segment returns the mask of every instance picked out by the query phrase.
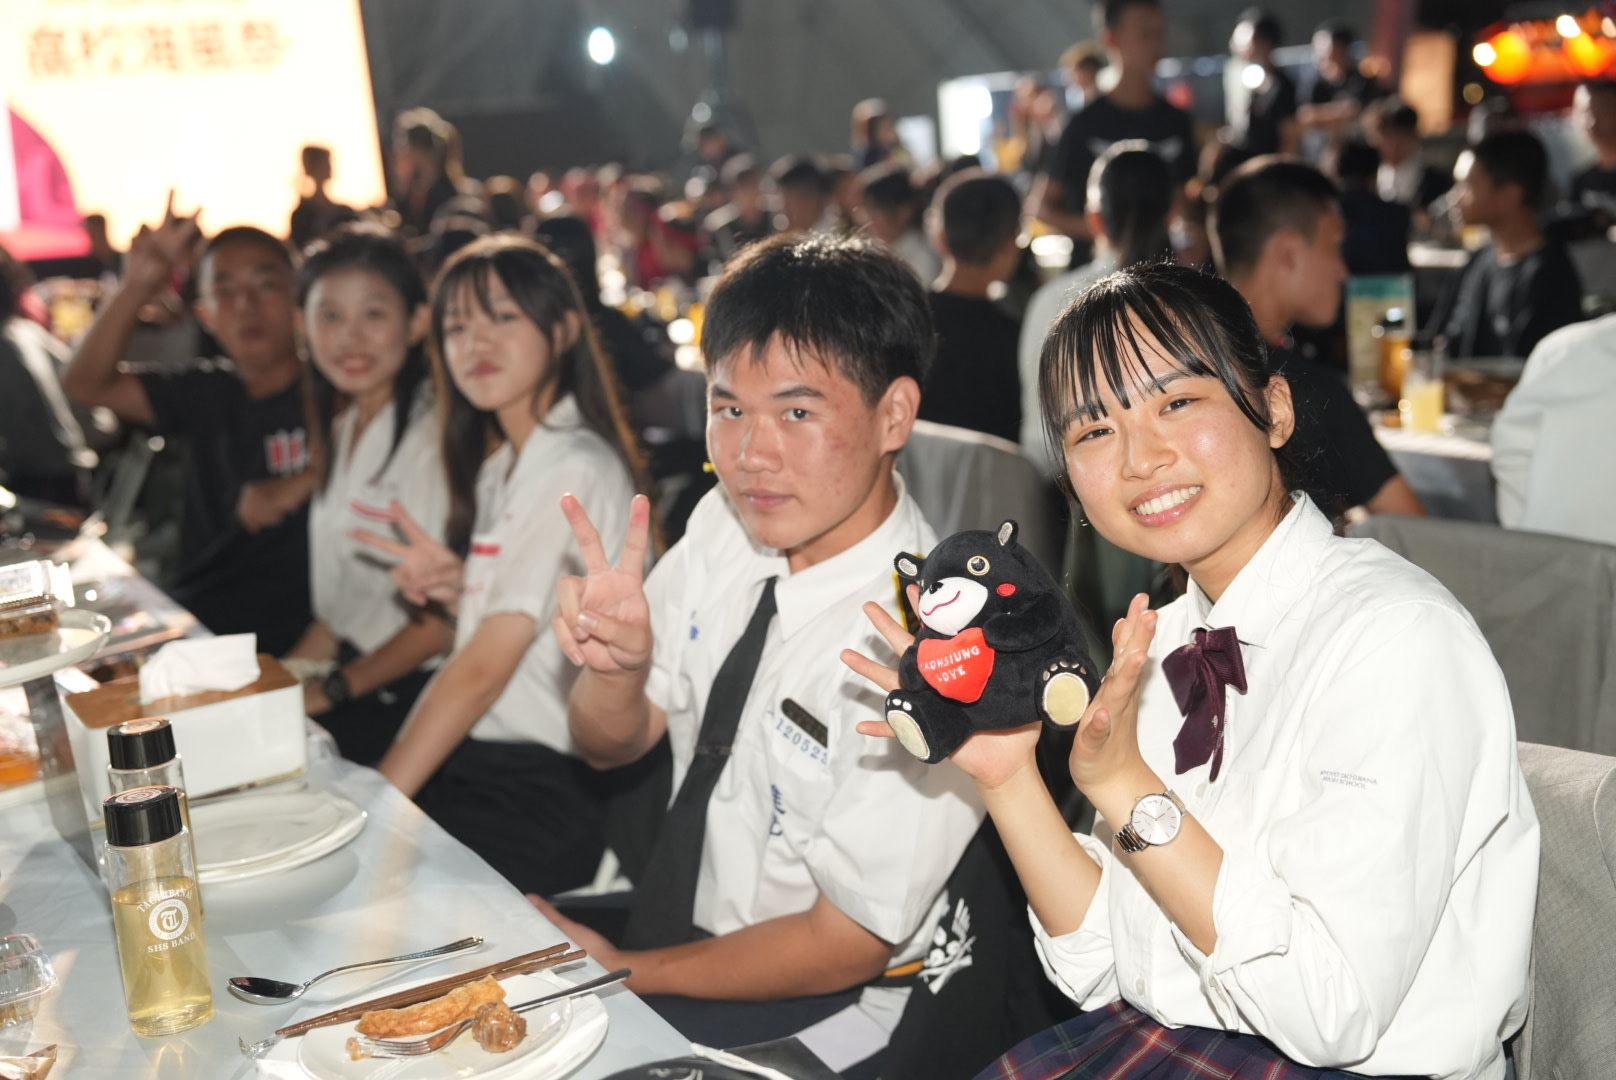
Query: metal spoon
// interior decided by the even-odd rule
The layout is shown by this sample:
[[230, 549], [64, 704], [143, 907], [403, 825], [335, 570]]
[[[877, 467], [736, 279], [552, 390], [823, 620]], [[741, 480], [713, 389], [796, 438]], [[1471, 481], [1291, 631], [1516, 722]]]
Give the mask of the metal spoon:
[[228, 981], [229, 992], [238, 999], [255, 1004], [278, 1005], [295, 1000], [304, 994], [309, 987], [322, 980], [335, 975], [352, 971], [447, 956], [475, 949], [484, 942], [481, 937], [469, 937], [433, 949], [377, 960], [347, 965], [326, 971], [300, 984], [294, 984], [277, 980], [247, 976], [232, 977]]

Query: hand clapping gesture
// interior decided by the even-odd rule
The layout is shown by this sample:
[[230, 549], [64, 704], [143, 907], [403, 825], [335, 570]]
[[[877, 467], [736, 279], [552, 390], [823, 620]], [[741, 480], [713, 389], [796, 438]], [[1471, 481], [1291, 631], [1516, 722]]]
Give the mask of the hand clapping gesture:
[[641, 494], [632, 500], [623, 550], [615, 565], [608, 562], [598, 532], [575, 495], [566, 494], [560, 505], [573, 531], [585, 563], [586, 576], [563, 576], [557, 583], [558, 612], [551, 627], [562, 651], [574, 664], [604, 675], [643, 671], [650, 663], [653, 642], [649, 606], [644, 590], [644, 570], [649, 539], [649, 500]]
[[451, 612], [455, 611], [464, 586], [464, 563], [454, 552], [434, 538], [413, 519], [396, 499], [389, 507], [393, 522], [403, 534], [403, 541], [359, 528], [350, 534], [353, 539], [387, 555], [397, 561], [390, 575], [407, 601], [418, 606], [437, 601]]

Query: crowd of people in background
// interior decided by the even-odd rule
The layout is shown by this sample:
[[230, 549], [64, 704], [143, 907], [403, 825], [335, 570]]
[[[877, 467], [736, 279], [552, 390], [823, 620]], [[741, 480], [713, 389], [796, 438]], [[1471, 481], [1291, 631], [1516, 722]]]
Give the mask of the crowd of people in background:
[[[1450, 357], [1533, 356], [1521, 398], [1500, 420], [1515, 442], [1498, 459], [1501, 516], [1616, 542], [1609, 510], [1591, 511], [1572, 481], [1534, 487], [1531, 453], [1587, 454], [1545, 434], [1555, 407], [1583, 408], [1586, 438], [1612, 445], [1590, 391], [1611, 404], [1610, 318], [1566, 331], [1594, 312], [1566, 245], [1616, 224], [1616, 87], [1600, 81], [1578, 88], [1574, 115], [1596, 158], [1558, 193], [1541, 140], [1510, 110], [1481, 107], [1457, 162], [1441, 160], [1414, 110], [1360, 66], [1353, 28], [1332, 20], [1313, 33], [1314, 68], [1299, 81], [1273, 60], [1289, 29], [1269, 10], [1245, 13], [1229, 41], [1251, 94], [1228, 126], [1202, 125], [1157, 88], [1168, 14], [1163, 0], [1103, 0], [1094, 35], [1060, 57], [1062, 80], [1022, 79], [992, 155], [916, 164], [884, 101], [858, 102], [845, 154], [764, 156], [715, 123], [697, 131], [688, 168], [644, 173], [613, 163], [476, 179], [467, 172], [456, 128], [427, 107], [396, 116], [386, 148], [391, 196], [383, 207], [344, 207], [329, 192], [344, 148], [306, 147], [301, 196], [282, 235], [242, 225], [210, 231], [172, 205], [120, 254], [107, 241], [104, 218], [85, 218], [101, 293], [91, 325], [64, 347], [16, 262], [0, 257], [0, 483], [20, 494], [86, 508], [128, 431], [182, 443], [182, 527], [164, 584], [214, 632], [254, 631], [263, 649], [306, 665], [305, 705], [349, 757], [373, 766], [524, 891], [546, 897], [590, 880], [605, 844], [599, 766], [631, 766], [666, 731], [685, 770], [723, 654], [706, 645], [706, 626], [743, 626], [754, 606], [834, 645], [849, 635], [824, 612], [846, 593], [890, 603], [890, 554], [934, 541], [889, 466], [916, 418], [976, 431], [1029, 458], [1053, 482], [1070, 479], [1070, 447], [1046, 439], [1051, 327], [1078, 341], [1073, 306], [1091, 290], [1144, 290], [1247, 311], [1269, 373], [1285, 381], [1286, 444], [1277, 459], [1288, 489], [1306, 491], [1328, 518], [1425, 510], [1376, 438], [1346, 379], [1343, 301], [1349, 276], [1406, 272], [1411, 239], [1486, 233], [1422, 328]], [[877, 987], [885, 970], [924, 953], [929, 904], [982, 812], [965, 787], [904, 759], [876, 778], [779, 779], [772, 746], [743, 750], [777, 807], [773, 820], [716, 826], [729, 879], [758, 885], [747, 900], [699, 894], [707, 951], [628, 922], [642, 992], [678, 995], [722, 983], [722, 997], [790, 998]], [[872, 799], [901, 839], [944, 834], [909, 881], [882, 876], [887, 843], [823, 807], [828, 785]], [[680, 345], [700, 345], [711, 381], [706, 434], [678, 431]], [[799, 551], [774, 505], [795, 499], [807, 518], [853, 514], [864, 531]], [[788, 818], [804, 802], [826, 812], [835, 858]], [[1046, 281], [1028, 240], [1064, 236], [1071, 258]], [[795, 981], [736, 959], [748, 949], [797, 958]], [[796, 864], [763, 850], [772, 829], [817, 852]], [[882, 565], [864, 574], [836, 561], [873, 542]], [[565, 920], [602, 962], [621, 943]], [[729, 517], [712, 502], [710, 470], [744, 504]], [[884, 1033], [897, 1005], [863, 998]], [[823, 371], [794, 359], [802, 349], [832, 357]], [[792, 554], [788, 562], [752, 556], [757, 542]], [[820, 592], [792, 584], [820, 566]], [[1206, 276], [1187, 285], [1164, 265]]]

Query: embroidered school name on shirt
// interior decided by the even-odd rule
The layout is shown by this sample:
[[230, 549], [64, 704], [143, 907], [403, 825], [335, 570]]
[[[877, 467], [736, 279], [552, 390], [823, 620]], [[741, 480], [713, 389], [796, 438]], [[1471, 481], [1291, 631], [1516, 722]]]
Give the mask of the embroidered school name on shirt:
[[1320, 775], [1320, 781], [1358, 789], [1368, 789], [1377, 786], [1379, 782], [1376, 778], [1332, 770], [1321, 770]]

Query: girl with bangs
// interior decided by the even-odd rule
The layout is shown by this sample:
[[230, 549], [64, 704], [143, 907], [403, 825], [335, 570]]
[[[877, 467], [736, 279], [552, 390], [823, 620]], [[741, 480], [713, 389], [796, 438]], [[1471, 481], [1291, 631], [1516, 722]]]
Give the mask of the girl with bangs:
[[350, 536], [357, 529], [387, 528], [395, 504], [434, 537], [441, 537], [448, 508], [447, 484], [439, 451], [424, 344], [428, 315], [426, 286], [404, 247], [384, 229], [357, 225], [344, 227], [309, 247], [298, 278], [296, 322], [312, 357], [307, 376], [319, 435], [327, 448], [308, 516], [313, 620], [288, 656], [330, 669], [304, 683], [305, 712], [331, 732], [343, 757], [373, 766], [387, 749], [430, 676], [430, 667], [449, 645], [450, 629], [440, 611], [402, 602], [386, 568]]
[[475, 241], [447, 262], [434, 290], [431, 319], [444, 458], [451, 493], [445, 544], [438, 544], [402, 515], [407, 543], [371, 536], [371, 542], [400, 561], [393, 574], [407, 597], [443, 603], [457, 614], [453, 653], [428, 688], [378, 769], [400, 790], [523, 891], [549, 895], [589, 881], [604, 847], [601, 803], [589, 768], [574, 756], [565, 707], [575, 673], [550, 634], [556, 580], [585, 570], [557, 508], [563, 495], [576, 492], [609, 545], [622, 546], [632, 516], [642, 537], [650, 514], [647, 500], [635, 497], [641, 470], [609, 370], [598, 351], [580, 295], [560, 260], [531, 240], [503, 234]]
[[[1251, 310], [1229, 284], [1187, 268], [1152, 264], [1105, 278], [1056, 320], [1041, 356], [1040, 393], [1047, 431], [1081, 513], [1114, 545], [1187, 571], [1188, 594], [1153, 612], [1141, 594], [1112, 631], [1114, 663], [1077, 724], [1070, 774], [1098, 813], [1092, 836], [1069, 833], [1033, 762], [1039, 726], [976, 734], [951, 759], [975, 781], [1027, 891], [1038, 952], [1048, 976], [1082, 1013], [1018, 1046], [981, 1075], [988, 1077], [1503, 1077], [1505, 1040], [1525, 1018], [1539, 831], [1518, 762], [1507, 686], [1487, 646], [1466, 611], [1432, 578], [1372, 541], [1339, 538], [1309, 496], [1293, 489], [1284, 449], [1295, 424], [1288, 384], [1272, 373]], [[850, 653], [847, 662], [890, 692], [896, 673]], [[892, 619], [869, 615], [898, 651], [911, 639]]]

